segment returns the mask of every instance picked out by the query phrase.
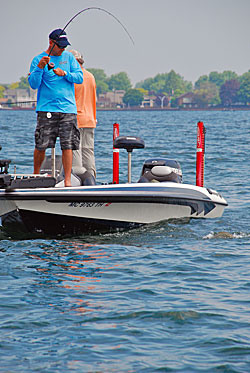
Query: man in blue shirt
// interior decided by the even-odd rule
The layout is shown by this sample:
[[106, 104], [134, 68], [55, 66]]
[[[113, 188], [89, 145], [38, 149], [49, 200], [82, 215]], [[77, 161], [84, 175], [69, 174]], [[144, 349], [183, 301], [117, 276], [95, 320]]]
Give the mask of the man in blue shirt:
[[66, 32], [61, 29], [56, 29], [50, 33], [48, 49], [37, 56], [32, 61], [28, 78], [31, 88], [38, 89], [37, 96], [37, 124], [35, 134], [34, 167], [34, 173], [39, 174], [42, 163], [45, 157], [45, 153], [46, 149], [55, 147], [56, 139], [59, 136], [62, 153], [62, 159], [65, 177], [65, 187], [71, 186], [72, 150], [79, 150], [79, 141], [80, 137], [77, 125], [77, 112], [74, 89], [74, 83], [79, 84], [83, 83], [83, 73], [78, 63], [73, 55], [64, 49], [70, 44], [66, 36]]

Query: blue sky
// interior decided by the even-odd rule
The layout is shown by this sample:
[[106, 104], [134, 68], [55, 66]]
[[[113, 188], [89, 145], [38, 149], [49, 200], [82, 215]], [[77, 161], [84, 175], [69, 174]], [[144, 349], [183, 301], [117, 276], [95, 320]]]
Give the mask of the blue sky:
[[72, 16], [82, 9], [93, 6], [101, 7], [112, 13], [124, 24], [135, 41], [133, 45], [121, 26], [111, 17], [103, 12], [93, 11], [86, 12], [77, 17], [66, 29], [72, 47], [82, 52], [85, 58], [85, 67], [102, 68], [108, 76], [122, 71], [126, 71], [133, 84], [159, 73], [165, 73], [173, 69], [187, 80], [194, 82], [202, 75], [215, 71], [233, 70], [238, 74], [242, 74], [250, 69], [250, 0], [102, 0], [66, 0], [45, 0], [41, 2], [32, 0], [0, 0], [1, 9], [0, 16], [0, 25], [2, 40], [0, 83], [9, 83], [17, 81], [28, 73], [30, 63], [33, 57], [42, 51], [47, 49], [48, 43], [48, 35], [54, 28], [63, 28]]

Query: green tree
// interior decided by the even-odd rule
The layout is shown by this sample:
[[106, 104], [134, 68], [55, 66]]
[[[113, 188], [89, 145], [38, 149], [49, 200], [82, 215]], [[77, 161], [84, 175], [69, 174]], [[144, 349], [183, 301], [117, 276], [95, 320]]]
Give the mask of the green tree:
[[138, 89], [135, 88], [135, 89], [132, 88], [128, 90], [123, 97], [123, 102], [128, 106], [132, 106], [132, 107], [141, 105], [144, 98], [144, 96], [142, 92]]
[[206, 108], [210, 105], [217, 105], [220, 103], [219, 92], [218, 87], [213, 83], [209, 82], [205, 82], [201, 84], [200, 83], [200, 88], [194, 91], [194, 99], [198, 106], [202, 108]]
[[22, 77], [20, 78], [19, 87], [17, 88], [26, 89], [30, 88], [29, 82], [28, 81], [28, 77]]
[[208, 82], [215, 84], [216, 86], [220, 88], [226, 81], [236, 79], [238, 78], [237, 74], [235, 72], [228, 70], [225, 71], [221, 73], [215, 71], [210, 73], [209, 75], [202, 75], [195, 83], [195, 88], [196, 90], [200, 88], [200, 87], [203, 83]]
[[222, 74], [217, 72], [211, 72], [209, 75], [209, 81], [210, 83], [214, 83], [215, 85], [219, 87], [224, 83], [224, 79]]
[[240, 83], [240, 88], [239, 88], [237, 96], [238, 96], [238, 101], [242, 102], [244, 104], [248, 104], [250, 101], [250, 71], [247, 71], [249, 72], [243, 74], [239, 79]]
[[103, 69], [89, 68], [88, 71], [92, 73], [94, 75], [96, 83], [96, 87], [97, 95], [107, 92], [109, 89], [107, 82], [107, 76]]
[[19, 83], [17, 82], [13, 82], [15, 83], [11, 83], [9, 87], [11, 89], [15, 89], [19, 88]]
[[208, 82], [209, 80], [208, 76], [206, 75], [202, 75], [195, 83], [195, 89], [199, 89], [201, 85], [205, 82]]
[[103, 81], [98, 81], [97, 79], [96, 84], [96, 91], [97, 95], [101, 94], [102, 93], [108, 92], [109, 90], [108, 84], [107, 83]]
[[132, 86], [132, 85], [128, 76], [126, 72], [119, 72], [121, 73], [111, 75], [111, 76], [107, 81], [110, 90], [116, 89], [114, 90], [125, 90], [125, 91], [129, 90]]
[[226, 81], [234, 79], [238, 79], [236, 78], [238, 77], [236, 73], [231, 71], [224, 71], [223, 73], [213, 72], [212, 71], [209, 75], [209, 82], [216, 84], [217, 87], [221, 87]]
[[142, 88], [138, 88], [139, 91], [143, 93], [141, 94], [145, 95], [143, 96], [148, 95], [149, 92], [146, 90]]
[[86, 69], [93, 74], [95, 78], [96, 81], [104, 81], [104, 83], [107, 79], [107, 76], [103, 69], [91, 68]]
[[222, 73], [224, 80], [224, 82], [231, 80], [238, 79], [238, 75], [234, 72], [229, 70], [227, 70]]
[[176, 96], [176, 91], [178, 91], [178, 95], [180, 95], [192, 90], [192, 84], [189, 82], [184, 81], [183, 77], [182, 77], [173, 70], [171, 70], [167, 75], [164, 90], [170, 95]]
[[1, 85], [0, 86], [0, 98], [3, 98], [4, 96], [5, 87]]
[[154, 78], [149, 78], [145, 79], [145, 80], [138, 83], [137, 83], [135, 87], [138, 88], [142, 88], [148, 91], [152, 91], [152, 86], [155, 82]]
[[166, 85], [166, 81], [168, 77], [168, 74], [166, 73], [164, 74], [157, 74], [153, 80], [153, 82], [151, 84], [151, 91], [157, 94], [159, 94], [163, 93], [164, 90], [165, 92]]
[[136, 88], [142, 88], [153, 92], [157, 95], [162, 94], [168, 95], [175, 96], [185, 93], [192, 90], [192, 83], [184, 80], [182, 76], [178, 74], [173, 70], [168, 73], [162, 74], [158, 74], [153, 78], [149, 78], [137, 84], [136, 83]]
[[150, 91], [157, 93], [155, 94], [160, 94], [164, 92], [165, 91], [166, 81], [162, 79], [162, 80], [155, 81], [155, 82], [151, 84], [151, 88]]

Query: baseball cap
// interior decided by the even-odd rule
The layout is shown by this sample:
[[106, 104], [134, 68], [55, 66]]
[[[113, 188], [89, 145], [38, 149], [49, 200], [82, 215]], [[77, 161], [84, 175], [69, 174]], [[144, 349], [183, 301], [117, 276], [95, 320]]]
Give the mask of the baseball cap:
[[66, 36], [66, 32], [61, 29], [56, 29], [50, 33], [48, 38], [56, 42], [57, 45], [61, 48], [66, 48], [68, 44], [69, 46], [70, 44]]
[[76, 59], [78, 58], [82, 58], [82, 57], [81, 53], [76, 50], [70, 50], [70, 52], [74, 55]]
[[73, 54], [76, 59], [82, 64], [84, 63], [84, 60], [82, 55], [79, 51], [75, 50], [70, 50], [69, 52]]

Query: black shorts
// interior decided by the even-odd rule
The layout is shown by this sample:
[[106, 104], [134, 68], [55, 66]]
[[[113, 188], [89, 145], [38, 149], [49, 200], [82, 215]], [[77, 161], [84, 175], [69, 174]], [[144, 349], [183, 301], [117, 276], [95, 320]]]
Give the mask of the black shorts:
[[77, 124], [77, 114], [61, 113], [57, 113], [37, 112], [37, 124], [35, 132], [35, 145], [36, 149], [41, 150], [45, 150], [48, 148], [54, 148], [58, 136], [60, 139], [61, 150], [69, 149], [76, 150], [80, 149], [79, 148], [80, 136], [79, 130]]

